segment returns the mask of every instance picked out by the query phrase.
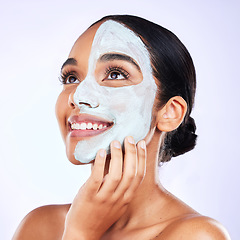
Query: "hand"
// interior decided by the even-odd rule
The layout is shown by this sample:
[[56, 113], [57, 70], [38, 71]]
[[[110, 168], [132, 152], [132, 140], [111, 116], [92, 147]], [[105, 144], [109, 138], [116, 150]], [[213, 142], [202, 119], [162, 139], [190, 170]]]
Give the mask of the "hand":
[[66, 217], [63, 240], [70, 239], [95, 239], [93, 240], [99, 239], [107, 230], [114, 223], [123, 215], [132, 199], [136, 190], [144, 178], [146, 166], [146, 148], [144, 140], [140, 141], [136, 146], [132, 137], [127, 137], [124, 142], [125, 149], [124, 164], [123, 163], [123, 155], [120, 143], [117, 141], [113, 141], [110, 146], [111, 148], [111, 159], [108, 174], [104, 177], [105, 164], [106, 160], [106, 152], [102, 149], [98, 151], [92, 171], [91, 175], [84, 185], [80, 189], [73, 202]]

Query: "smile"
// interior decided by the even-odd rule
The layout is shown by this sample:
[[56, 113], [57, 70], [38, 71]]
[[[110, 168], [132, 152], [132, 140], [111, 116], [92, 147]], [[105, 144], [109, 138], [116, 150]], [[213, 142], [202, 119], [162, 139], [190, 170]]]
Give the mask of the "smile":
[[86, 114], [79, 114], [81, 115], [76, 115], [69, 118], [68, 122], [69, 128], [69, 133], [71, 137], [77, 137], [81, 138], [84, 137], [89, 137], [97, 135], [102, 133], [109, 129], [113, 126], [113, 122], [102, 119], [98, 117]]
[[72, 123], [71, 125], [71, 129], [74, 130], [100, 130], [107, 127], [107, 125], [100, 124], [88, 122], [88, 123], [83, 122], [81, 123]]

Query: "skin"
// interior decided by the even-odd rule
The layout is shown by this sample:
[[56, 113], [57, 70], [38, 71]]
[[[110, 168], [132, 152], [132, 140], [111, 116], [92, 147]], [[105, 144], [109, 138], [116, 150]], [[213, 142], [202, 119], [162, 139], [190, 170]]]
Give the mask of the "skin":
[[[65, 240], [82, 239], [86, 240], [97, 239], [151, 239], [168, 240], [189, 239], [220, 240], [231, 239], [225, 229], [217, 221], [201, 215], [182, 202], [163, 188], [158, 179], [158, 156], [159, 148], [165, 132], [171, 131], [177, 128], [183, 120], [187, 109], [187, 104], [181, 97], [175, 96], [168, 101], [166, 105], [160, 109], [153, 108], [151, 127], [145, 139], [135, 143], [133, 138], [129, 135], [124, 141], [124, 150], [118, 141], [113, 141], [110, 146], [112, 154], [107, 156], [105, 150], [99, 150], [96, 159], [92, 163], [92, 173], [86, 183], [81, 187], [72, 204], [44, 206], [34, 210], [25, 217], [14, 235], [13, 239], [41, 239], [48, 240], [61, 239]], [[73, 114], [77, 114], [78, 110], [73, 100], [73, 95], [79, 83], [64, 85], [56, 105], [56, 113], [60, 128], [66, 147], [69, 160], [75, 164], [81, 164], [73, 157], [75, 147], [79, 139], [69, 138], [66, 119]], [[88, 70], [88, 60], [94, 36], [100, 24], [99, 22], [81, 35], [72, 48], [69, 57], [74, 57], [78, 62], [77, 66], [67, 66], [76, 70], [83, 80]]]

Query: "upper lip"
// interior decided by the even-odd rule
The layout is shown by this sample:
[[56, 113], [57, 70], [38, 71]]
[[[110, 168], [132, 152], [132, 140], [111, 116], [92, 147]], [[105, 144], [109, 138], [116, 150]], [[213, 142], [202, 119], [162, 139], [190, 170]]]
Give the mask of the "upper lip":
[[113, 124], [113, 121], [110, 121], [106, 119], [96, 116], [87, 114], [81, 114], [79, 115], [74, 115], [70, 117], [69, 116], [68, 122], [69, 124], [78, 123], [83, 123], [81, 122], [90, 123], [88, 122], [92, 123], [103, 124], [107, 124], [109, 126]]

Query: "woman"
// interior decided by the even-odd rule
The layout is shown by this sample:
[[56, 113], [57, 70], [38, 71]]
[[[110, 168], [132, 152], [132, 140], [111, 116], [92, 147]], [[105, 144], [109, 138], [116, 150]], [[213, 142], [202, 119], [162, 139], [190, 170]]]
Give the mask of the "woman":
[[52, 206], [45, 206], [34, 210], [25, 217], [15, 234], [14, 239], [124, 239], [185, 239], [208, 239], [219, 240], [230, 239], [225, 229], [214, 220], [201, 215], [165, 190], [158, 179], [158, 163], [169, 161], [173, 157], [184, 153], [194, 148], [196, 140], [194, 120], [190, 116], [193, 105], [196, 85], [195, 72], [192, 60], [187, 50], [177, 37], [169, 31], [157, 25], [139, 17], [121, 15], [107, 16], [95, 23], [78, 38], [62, 68], [61, 80], [63, 84], [63, 90], [58, 99], [56, 106], [56, 113], [63, 139], [66, 145], [67, 158], [74, 164], [92, 164], [92, 173], [86, 183], [81, 187], [72, 204]]

